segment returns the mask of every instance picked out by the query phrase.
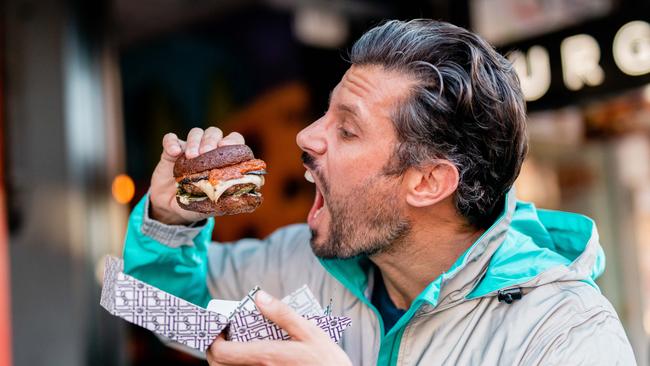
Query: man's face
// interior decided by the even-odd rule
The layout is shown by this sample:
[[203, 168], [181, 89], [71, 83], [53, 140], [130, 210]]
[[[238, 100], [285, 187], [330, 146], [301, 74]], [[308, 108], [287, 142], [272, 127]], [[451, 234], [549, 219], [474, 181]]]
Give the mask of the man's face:
[[296, 141], [303, 151], [305, 166], [315, 180], [316, 196], [307, 220], [313, 235], [311, 242], [315, 255], [327, 258], [347, 258], [361, 254], [370, 255], [386, 250], [409, 233], [410, 226], [401, 192], [401, 177], [385, 175], [383, 170], [391, 157], [397, 140], [391, 117], [394, 106], [406, 96], [410, 82], [406, 77], [377, 67], [363, 66], [352, 66], [332, 92], [329, 107], [325, 115], [300, 132]]

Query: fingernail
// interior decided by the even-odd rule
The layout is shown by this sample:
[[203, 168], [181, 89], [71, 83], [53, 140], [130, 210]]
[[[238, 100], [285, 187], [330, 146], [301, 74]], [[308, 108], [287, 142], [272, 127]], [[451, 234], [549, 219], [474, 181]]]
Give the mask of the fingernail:
[[267, 293], [262, 290], [261, 290], [257, 292], [256, 297], [256, 302], [261, 304], [266, 305], [270, 304], [272, 300], [272, 297]]

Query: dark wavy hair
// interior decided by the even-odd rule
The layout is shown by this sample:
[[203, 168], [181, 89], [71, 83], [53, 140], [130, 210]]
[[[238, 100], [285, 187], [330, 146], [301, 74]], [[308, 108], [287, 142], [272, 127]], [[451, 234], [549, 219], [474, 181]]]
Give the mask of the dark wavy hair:
[[490, 226], [501, 211], [503, 198], [515, 181], [527, 152], [526, 121], [525, 105], [518, 78], [510, 62], [485, 41], [468, 30], [440, 21], [419, 19], [408, 21], [389, 21], [368, 31], [352, 46], [350, 62], [355, 65], [373, 65], [410, 75], [415, 81], [407, 97], [394, 109], [393, 120], [399, 141], [394, 152], [395, 157], [386, 168], [387, 174], [401, 174], [410, 167], [421, 166], [435, 159], [445, 159], [453, 163], [458, 170], [460, 179], [455, 196], [455, 206], [471, 225], [482, 228]]

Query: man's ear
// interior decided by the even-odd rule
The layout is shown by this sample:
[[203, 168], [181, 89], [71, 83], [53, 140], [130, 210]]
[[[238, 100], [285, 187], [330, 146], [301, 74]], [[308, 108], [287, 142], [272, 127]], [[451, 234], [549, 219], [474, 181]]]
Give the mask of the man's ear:
[[403, 182], [406, 189], [406, 200], [408, 204], [414, 207], [423, 207], [430, 206], [442, 201], [453, 194], [458, 187], [459, 177], [459, 173], [454, 164], [447, 160], [439, 160], [431, 164], [421, 167], [408, 169], [405, 173]]

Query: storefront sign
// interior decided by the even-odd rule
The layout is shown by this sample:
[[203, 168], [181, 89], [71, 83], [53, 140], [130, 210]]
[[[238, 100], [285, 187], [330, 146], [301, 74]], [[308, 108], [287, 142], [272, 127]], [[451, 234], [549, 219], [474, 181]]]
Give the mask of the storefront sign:
[[587, 97], [602, 95], [650, 83], [650, 20], [636, 19], [614, 20], [609, 19], [591, 22], [580, 27], [576, 27], [502, 48], [512, 62], [521, 80], [522, 89], [530, 109], [550, 108], [577, 102]]

